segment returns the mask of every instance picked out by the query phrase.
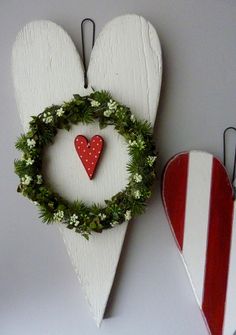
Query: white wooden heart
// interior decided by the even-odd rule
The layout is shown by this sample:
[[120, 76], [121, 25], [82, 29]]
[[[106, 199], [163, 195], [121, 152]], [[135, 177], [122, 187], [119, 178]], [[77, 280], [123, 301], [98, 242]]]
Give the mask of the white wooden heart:
[[[24, 130], [27, 130], [30, 116], [39, 114], [47, 106], [69, 100], [74, 93], [88, 94], [92, 87], [97, 90], [105, 89], [110, 91], [114, 98], [130, 107], [138, 117], [147, 119], [154, 125], [160, 93], [162, 70], [162, 63], [159, 39], [153, 26], [142, 17], [135, 15], [126, 15], [114, 19], [108, 23], [99, 35], [92, 51], [88, 72], [89, 88], [84, 90], [83, 71], [82, 62], [72, 41], [66, 32], [59, 26], [49, 21], [38, 21], [27, 24], [18, 35], [13, 48], [12, 66], [17, 105]], [[100, 130], [97, 125], [87, 127], [79, 125], [73, 127], [70, 132], [59, 131], [54, 144], [46, 152], [47, 169], [45, 173], [54, 189], [70, 200], [81, 199], [89, 203], [96, 202], [102, 203], [124, 187], [127, 182], [126, 164], [129, 159], [123, 139], [110, 127], [104, 130]], [[59, 228], [63, 237], [70, 258], [87, 298], [92, 313], [97, 325], [101, 323], [115, 274], [127, 227], [127, 222], [101, 234], [93, 234], [89, 241], [62, 226]], [[107, 143], [102, 162], [103, 167], [98, 169], [95, 179], [91, 182], [81, 164], [78, 164], [78, 158], [73, 147], [73, 141], [76, 135], [83, 134], [89, 138], [95, 134], [101, 134]]]

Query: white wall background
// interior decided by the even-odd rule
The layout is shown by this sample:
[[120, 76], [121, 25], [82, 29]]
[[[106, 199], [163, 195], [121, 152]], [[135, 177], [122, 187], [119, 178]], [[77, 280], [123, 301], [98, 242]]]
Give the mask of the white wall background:
[[98, 330], [89, 313], [87, 306], [57, 228], [43, 226], [37, 216], [37, 211], [29, 202], [15, 192], [18, 180], [13, 171], [13, 160], [18, 155], [14, 147], [14, 143], [21, 129], [14, 98], [10, 67], [11, 47], [17, 33], [27, 22], [37, 19], [49, 19], [63, 26], [80, 50], [80, 22], [86, 15], [95, 19], [98, 33], [106, 22], [116, 16], [126, 13], [137, 13], [147, 18], [156, 28], [161, 41], [163, 52], [163, 84], [158, 119], [156, 125], [156, 136], [160, 157], [160, 171], [168, 159], [176, 152], [192, 149], [203, 149], [222, 157], [222, 132], [227, 125], [236, 125], [236, 2], [224, 0], [200, 0], [196, 1], [176, 0], [122, 0], [118, 1], [92, 0], [43, 0], [39, 1], [25, 0], [0, 0], [0, 127], [0, 210], [1, 214], [0, 233], [0, 335], [85, 335], [106, 334], [121, 335], [203, 335], [207, 332], [167, 223], [159, 194], [158, 186], [146, 214], [134, 221], [129, 228], [105, 320]]

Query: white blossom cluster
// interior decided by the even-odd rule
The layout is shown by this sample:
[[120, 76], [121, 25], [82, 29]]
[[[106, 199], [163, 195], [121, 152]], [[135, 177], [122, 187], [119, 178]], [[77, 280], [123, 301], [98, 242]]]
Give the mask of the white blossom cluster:
[[34, 148], [36, 144], [36, 141], [33, 139], [27, 139], [27, 144], [30, 149]]
[[100, 102], [96, 100], [93, 100], [93, 98], [90, 102], [91, 106], [94, 107], [99, 107], [100, 106]]
[[153, 166], [154, 163], [157, 157], [155, 156], [148, 156], [147, 158], [147, 162], [150, 167]]
[[29, 175], [25, 175], [25, 176], [21, 178], [21, 181], [22, 185], [27, 186], [29, 185], [32, 180], [32, 179]]
[[117, 110], [118, 104], [117, 102], [111, 99], [110, 100], [107, 104], [108, 109], [103, 112], [104, 116], [108, 117]]
[[139, 190], [135, 190], [133, 194], [135, 195], [133, 196], [137, 199], [140, 199], [141, 195], [141, 192]]
[[[22, 185], [27, 186], [29, 185], [32, 180], [32, 177], [28, 175], [25, 175], [25, 176], [21, 178], [21, 181]], [[36, 178], [37, 178], [36, 181], [37, 184], [42, 184], [43, 180], [42, 175], [37, 175]]]
[[129, 221], [131, 218], [131, 210], [127, 210], [125, 213], [124, 218], [125, 216], [125, 221]]
[[62, 107], [60, 108], [56, 111], [56, 115], [59, 117], [61, 117], [65, 112]]
[[34, 162], [34, 160], [30, 157], [25, 160], [26, 166], [29, 166], [33, 164]]
[[128, 142], [131, 147], [136, 147], [140, 150], [144, 149], [145, 147], [145, 142], [143, 140], [139, 139], [137, 141], [135, 140], [131, 141], [133, 140], [129, 140], [129, 142]]
[[107, 104], [109, 110], [116, 110], [118, 106], [118, 103], [115, 101], [111, 99], [110, 100]]
[[80, 222], [78, 219], [78, 216], [75, 214], [73, 214], [70, 218], [70, 223], [71, 225], [78, 226]]
[[36, 176], [37, 178], [36, 183], [38, 184], [42, 184], [43, 180], [43, 179], [42, 175], [38, 175]]
[[110, 117], [110, 116], [113, 112], [114, 111], [107, 109], [109, 110], [105, 110], [103, 114], [104, 114], [105, 117]]
[[42, 117], [43, 122], [47, 123], [48, 124], [52, 122], [53, 121], [53, 117], [50, 112], [46, 112], [44, 113], [43, 114], [43, 119]]
[[55, 214], [54, 212], [53, 219], [54, 221], [58, 221], [61, 222], [63, 220], [64, 216], [64, 212], [61, 210], [57, 211]]
[[133, 179], [134, 179], [136, 183], [140, 183], [142, 180], [142, 175], [141, 175], [137, 173], [135, 173], [133, 177]]
[[[127, 222], [132, 218], [131, 211], [132, 210], [127, 210], [125, 213], [124, 217], [126, 222]], [[118, 221], [114, 221], [110, 223], [110, 226], [113, 227], [117, 226], [119, 223]]]
[[134, 123], [136, 120], [135, 116], [132, 114], [130, 118], [130, 120]]

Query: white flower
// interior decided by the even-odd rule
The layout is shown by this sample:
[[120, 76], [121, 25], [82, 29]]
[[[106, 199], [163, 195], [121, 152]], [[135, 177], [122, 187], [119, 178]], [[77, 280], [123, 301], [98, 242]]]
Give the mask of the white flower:
[[120, 223], [117, 221], [112, 221], [114, 222], [110, 223], [111, 227], [114, 227], [118, 225]]
[[125, 221], [129, 221], [131, 218], [131, 210], [127, 210], [125, 213], [124, 218], [125, 216]]
[[60, 108], [56, 111], [56, 115], [59, 117], [61, 117], [65, 112], [62, 107]]
[[145, 148], [145, 142], [143, 140], [139, 139], [137, 143], [137, 148], [138, 146], [139, 150], [141, 150]]
[[112, 112], [111, 110], [105, 110], [103, 114], [105, 115], [103, 116], [109, 117], [111, 117], [109, 116], [113, 113]]
[[141, 195], [141, 194], [139, 190], [135, 190], [137, 191], [134, 191], [134, 196], [136, 199], [140, 199]]
[[133, 177], [134, 180], [136, 180], [134, 181], [138, 183], [142, 181], [142, 176], [140, 174], [136, 173], [135, 173]]
[[137, 146], [137, 142], [134, 140], [135, 141], [129, 140], [129, 145], [132, 147]]
[[57, 211], [55, 214], [54, 212], [53, 219], [53, 220], [61, 222], [63, 220], [64, 216], [64, 212], [61, 210]]
[[53, 117], [52, 116], [48, 116], [46, 119], [45, 123], [51, 123], [53, 121]]
[[79, 218], [78, 217], [76, 214], [74, 214], [70, 217], [70, 221], [74, 222], [75, 221]]
[[133, 140], [129, 140], [129, 145], [132, 147], [136, 147], [140, 150], [144, 149], [145, 147], [145, 142], [143, 140], [139, 139], [137, 141], [135, 140], [131, 141]]
[[91, 104], [92, 107], [99, 107], [100, 106], [100, 102], [95, 100], [91, 100], [90, 104]]
[[149, 166], [152, 166], [154, 163], [157, 157], [155, 156], [148, 156], [147, 158], [147, 162]]
[[80, 221], [78, 220], [78, 216], [75, 214], [73, 214], [70, 218], [70, 224], [75, 225], [73, 226], [78, 226], [78, 225]]
[[106, 219], [106, 215], [102, 213], [99, 213], [98, 215], [101, 219], [102, 220]]
[[30, 149], [34, 148], [36, 144], [36, 141], [33, 139], [27, 139], [27, 144]]
[[26, 164], [26, 166], [29, 166], [33, 164], [34, 162], [34, 160], [29, 157], [29, 158], [25, 160]]
[[31, 203], [35, 205], [39, 205], [40, 204], [36, 201], [32, 201], [31, 199]]
[[36, 183], [38, 184], [42, 184], [43, 179], [42, 176], [43, 175], [37, 175], [37, 177], [36, 175], [37, 179]]
[[52, 122], [53, 121], [53, 117], [50, 112], [45, 112], [43, 115], [43, 119], [42, 117], [43, 122], [47, 123], [47, 124]]
[[117, 102], [113, 101], [115, 100], [110, 99], [110, 100], [107, 104], [107, 105], [110, 111], [111, 110], [116, 110], [118, 106]]
[[130, 120], [134, 123], [136, 120], [135, 116], [132, 114], [130, 118]]
[[21, 183], [26, 186], [28, 186], [32, 180], [32, 179], [29, 175], [25, 175], [25, 176], [21, 178]]

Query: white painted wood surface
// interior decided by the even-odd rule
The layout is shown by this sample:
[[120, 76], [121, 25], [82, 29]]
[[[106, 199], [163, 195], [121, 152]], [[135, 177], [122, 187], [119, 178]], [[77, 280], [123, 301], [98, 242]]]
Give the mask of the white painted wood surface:
[[[12, 66], [17, 105], [24, 130], [27, 130], [29, 120], [31, 115], [36, 115], [53, 103], [61, 103], [71, 98], [74, 93], [87, 94], [91, 91], [91, 86], [97, 90], [105, 89], [110, 91], [114, 98], [129, 106], [138, 117], [147, 119], [154, 125], [160, 93], [162, 70], [161, 50], [159, 40], [155, 30], [152, 25], [143, 18], [136, 15], [126, 15], [114, 19], [105, 26], [97, 39], [92, 52], [88, 71], [89, 87], [86, 91], [83, 86], [83, 70], [81, 60], [73, 43], [67, 33], [59, 26], [49, 21], [38, 21], [27, 24], [18, 35], [13, 48]], [[54, 189], [70, 200], [79, 198], [89, 203], [96, 202], [102, 203], [124, 187], [127, 181], [126, 164], [128, 160], [126, 146], [122, 138], [110, 127], [101, 131], [95, 123], [93, 126], [74, 126], [70, 132], [59, 131], [55, 143], [47, 151], [46, 156], [47, 168], [44, 172]], [[127, 227], [127, 222], [120, 226], [100, 234], [94, 234], [88, 241], [60, 225], [60, 230], [72, 263], [83, 288], [94, 318], [98, 326], [101, 322], [114, 278]], [[90, 137], [96, 133], [104, 137], [106, 144], [105, 150], [94, 180], [90, 181], [78, 158], [73, 146], [73, 141], [76, 135], [81, 134]]]
[[209, 205], [211, 190], [211, 188], [212, 155], [199, 151], [191, 151], [189, 154], [189, 161], [188, 176], [187, 191], [185, 215], [183, 250], [183, 255], [188, 271], [191, 275], [192, 284], [196, 294], [196, 297], [200, 306], [202, 305], [205, 269], [205, 260], [207, 244], [208, 223], [209, 215]]

